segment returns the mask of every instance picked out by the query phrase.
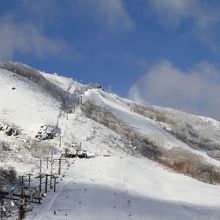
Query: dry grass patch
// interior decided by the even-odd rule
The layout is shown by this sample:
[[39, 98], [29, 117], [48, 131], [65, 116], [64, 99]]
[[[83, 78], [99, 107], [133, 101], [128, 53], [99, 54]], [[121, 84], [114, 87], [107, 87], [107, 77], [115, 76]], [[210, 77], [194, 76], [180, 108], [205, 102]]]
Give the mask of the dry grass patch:
[[209, 164], [203, 159], [199, 156], [187, 150], [180, 149], [180, 148], [175, 147], [170, 150], [165, 151], [162, 157], [158, 159], [158, 162], [168, 167], [177, 172], [182, 173], [189, 176], [204, 182], [214, 184], [219, 184], [220, 182], [220, 172], [218, 168], [218, 167]]

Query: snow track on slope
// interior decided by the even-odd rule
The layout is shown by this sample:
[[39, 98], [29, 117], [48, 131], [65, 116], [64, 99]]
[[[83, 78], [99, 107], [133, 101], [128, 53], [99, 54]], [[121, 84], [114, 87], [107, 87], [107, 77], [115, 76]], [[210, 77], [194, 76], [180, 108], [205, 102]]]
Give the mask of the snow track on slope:
[[170, 149], [174, 147], [178, 147], [183, 149], [188, 150], [202, 157], [209, 163], [213, 165], [220, 166], [220, 161], [214, 159], [208, 156], [206, 152], [193, 149], [183, 142], [179, 140], [174, 136], [168, 132], [164, 130], [154, 121], [150, 119], [131, 111], [129, 107], [116, 98], [113, 94], [109, 94], [99, 90], [92, 89], [85, 92], [84, 96], [85, 100], [92, 101], [91, 102], [108, 109], [119, 119], [126, 123], [129, 126], [144, 136], [148, 138], [152, 141], [156, 140], [156, 144], [167, 149]]
[[[66, 179], [58, 185], [58, 190], [57, 194], [49, 193], [47, 198], [43, 201], [43, 205], [35, 207], [34, 211], [28, 215], [28, 220], [44, 220], [42, 219], [53, 220], [69, 219], [80, 220], [114, 220], [118, 219], [123, 220], [186, 220], [190, 219], [195, 220], [208, 220], [206, 219], [218, 220], [220, 193], [219, 186], [213, 186], [205, 184], [185, 176], [169, 172], [156, 164], [146, 159], [140, 159], [123, 154], [119, 156], [113, 156], [109, 158], [100, 157], [85, 160], [81, 159], [77, 159], [75, 163], [66, 173]], [[56, 215], [52, 214], [55, 209]]]

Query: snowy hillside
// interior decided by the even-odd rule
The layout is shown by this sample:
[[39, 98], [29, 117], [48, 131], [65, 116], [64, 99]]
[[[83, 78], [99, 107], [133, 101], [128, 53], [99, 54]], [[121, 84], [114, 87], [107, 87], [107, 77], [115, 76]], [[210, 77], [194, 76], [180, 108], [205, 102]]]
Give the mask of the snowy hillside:
[[6, 70], [1, 70], [0, 83], [1, 103], [0, 107], [1, 117], [1, 121], [7, 123], [12, 124], [16, 124], [20, 129], [22, 133], [31, 135], [36, 133], [40, 126], [44, 124], [56, 125], [60, 111], [60, 104], [52, 97], [46, 93], [37, 85], [33, 82], [13, 73]]
[[[129, 100], [123, 99], [114, 94], [106, 92], [100, 85], [83, 85], [69, 78], [37, 71], [26, 65], [15, 63], [0, 64], [0, 165], [5, 168], [12, 166], [21, 174], [28, 172], [39, 173], [39, 158], [43, 160], [53, 152], [54, 157], [59, 157], [65, 148], [72, 149], [80, 146], [96, 156], [89, 159], [69, 159], [70, 166], [65, 171], [65, 177], [58, 186], [58, 194], [49, 193], [41, 206], [36, 206], [33, 211], [28, 214], [28, 219], [131, 219], [212, 219], [216, 220], [220, 218], [219, 186], [207, 183], [220, 183], [220, 175], [219, 171], [220, 161], [220, 123], [212, 119], [175, 110], [162, 108], [155, 106], [143, 106]], [[47, 172], [45, 166], [43, 170]]]

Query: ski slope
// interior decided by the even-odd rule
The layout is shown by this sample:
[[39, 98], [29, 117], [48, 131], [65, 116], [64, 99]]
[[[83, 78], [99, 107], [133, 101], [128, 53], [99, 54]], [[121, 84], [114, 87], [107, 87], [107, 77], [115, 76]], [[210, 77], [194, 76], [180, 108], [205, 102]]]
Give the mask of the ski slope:
[[129, 107], [119, 101], [115, 100], [112, 96], [101, 91], [94, 90], [90, 90], [86, 92], [84, 97], [88, 100], [90, 100], [98, 105], [104, 106], [109, 108], [117, 117], [133, 128], [137, 131], [144, 135], [151, 138], [153, 137], [157, 138], [161, 138], [164, 142], [163, 146], [167, 148], [171, 148], [175, 146], [187, 147], [185, 144], [179, 141], [170, 134], [165, 131], [161, 128], [152, 120], [137, 114], [131, 111]]
[[220, 217], [220, 187], [205, 184], [185, 176], [173, 173], [163, 168], [157, 164], [146, 159], [129, 156], [122, 152], [112, 151], [111, 157], [105, 157], [101, 156], [90, 159], [76, 159], [69, 169], [70, 170], [66, 170], [65, 177], [59, 185], [57, 194], [49, 192], [45, 200], [41, 206], [35, 207], [33, 212], [28, 215], [27, 219], [39, 220], [50, 219], [56, 220], [60, 219], [89, 220], [114, 220], [118, 219], [125, 220], [129, 219], [142, 220], [185, 220], [189, 219], [202, 220], [218, 220]]
[[92, 89], [85, 92], [84, 97], [85, 100], [94, 103], [99, 106], [106, 108], [111, 111], [114, 115], [125, 123], [130, 127], [144, 136], [157, 143], [161, 148], [171, 149], [175, 147], [181, 148], [185, 150], [188, 150], [200, 156], [209, 163], [215, 165], [220, 166], [220, 162], [214, 159], [209, 157], [205, 152], [193, 149], [183, 142], [179, 140], [174, 136], [168, 132], [162, 129], [160, 125], [151, 119], [147, 118], [132, 111], [125, 103], [121, 102], [119, 98], [113, 94], [109, 94], [99, 90]]

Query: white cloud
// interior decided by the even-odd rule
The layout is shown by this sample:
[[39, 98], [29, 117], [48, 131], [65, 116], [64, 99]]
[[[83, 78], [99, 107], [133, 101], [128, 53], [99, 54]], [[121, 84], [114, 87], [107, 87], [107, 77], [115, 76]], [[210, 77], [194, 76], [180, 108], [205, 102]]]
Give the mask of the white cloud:
[[[46, 0], [39, 0], [35, 2], [27, 0], [21, 0], [21, 6], [30, 14], [37, 16], [38, 21], [42, 20], [48, 22], [53, 22], [54, 18], [58, 17], [62, 18], [64, 16], [68, 16], [68, 20], [74, 18], [74, 16], [78, 15], [82, 17], [89, 15], [89, 19], [94, 19], [97, 23], [101, 24], [105, 27], [109, 28], [111, 30], [119, 30], [128, 31], [134, 29], [134, 23], [128, 14], [123, 0], [77, 0], [73, 1], [67, 0], [58, 1], [50, 0], [44, 1]], [[59, 13], [65, 8], [65, 15]]]
[[70, 21], [79, 16], [79, 18], [94, 20], [108, 30], [113, 31], [128, 31], [134, 29], [134, 24], [127, 12], [125, 5], [122, 0], [77, 0], [73, 1], [67, 0], [60, 1], [48, 0], [47, 1], [41, 0], [36, 1], [20, 0], [17, 7], [8, 11], [7, 14], [0, 18], [0, 60], [6, 60], [13, 59], [17, 53], [24, 54], [33, 54], [38, 58], [44, 58], [48, 56], [61, 57], [61, 54], [65, 54], [65, 58], [67, 54], [75, 60], [80, 60], [82, 56], [80, 52], [75, 50], [75, 48], [71, 45], [67, 45], [68, 42], [45, 35], [48, 26], [55, 27], [61, 25], [64, 20]]
[[[67, 4], [67, 3], [71, 1], [65, 0], [60, 1], [54, 0], [39, 0], [35, 1], [25, 0], [20, 0], [19, 9], [17, 6], [16, 11], [18, 11], [19, 10], [24, 13], [37, 23], [45, 24], [57, 24], [57, 21], [62, 19], [64, 16], [68, 16], [71, 12], [71, 4], [69, 8]], [[62, 13], [64, 6], [65, 8], [65, 13]]]
[[79, 0], [80, 3], [89, 10], [89, 13], [92, 14], [95, 19], [99, 22], [104, 23], [108, 27], [112, 29], [131, 30], [134, 28], [134, 23], [130, 17], [129, 16], [126, 9], [125, 5], [122, 0]]
[[211, 5], [209, 1], [195, 0], [149, 0], [150, 4], [159, 16], [161, 21], [166, 24], [170, 25], [174, 27], [177, 27], [186, 21], [190, 21], [190, 26], [192, 34], [198, 38], [199, 40], [208, 45], [214, 50], [219, 50], [215, 41], [215, 26], [220, 23], [220, 13], [219, 15], [220, 6], [219, 4]]
[[188, 71], [183, 71], [173, 66], [169, 61], [163, 61], [152, 67], [143, 77], [142, 77], [133, 85], [129, 92], [129, 97], [134, 100], [143, 103], [149, 102], [153, 104], [196, 112], [214, 117], [215, 118], [220, 119], [220, 101], [219, 97], [220, 91], [220, 75], [217, 67], [213, 65], [206, 62], [201, 63], [197, 65]]
[[67, 51], [66, 46], [62, 41], [58, 40], [51, 39], [43, 35], [39, 28], [31, 23], [25, 22], [18, 23], [12, 18], [8, 17], [4, 18], [0, 21], [0, 60], [10, 60], [14, 57], [17, 52], [23, 54], [33, 54], [39, 58], [43, 58], [49, 56], [55, 56], [62, 52]]

